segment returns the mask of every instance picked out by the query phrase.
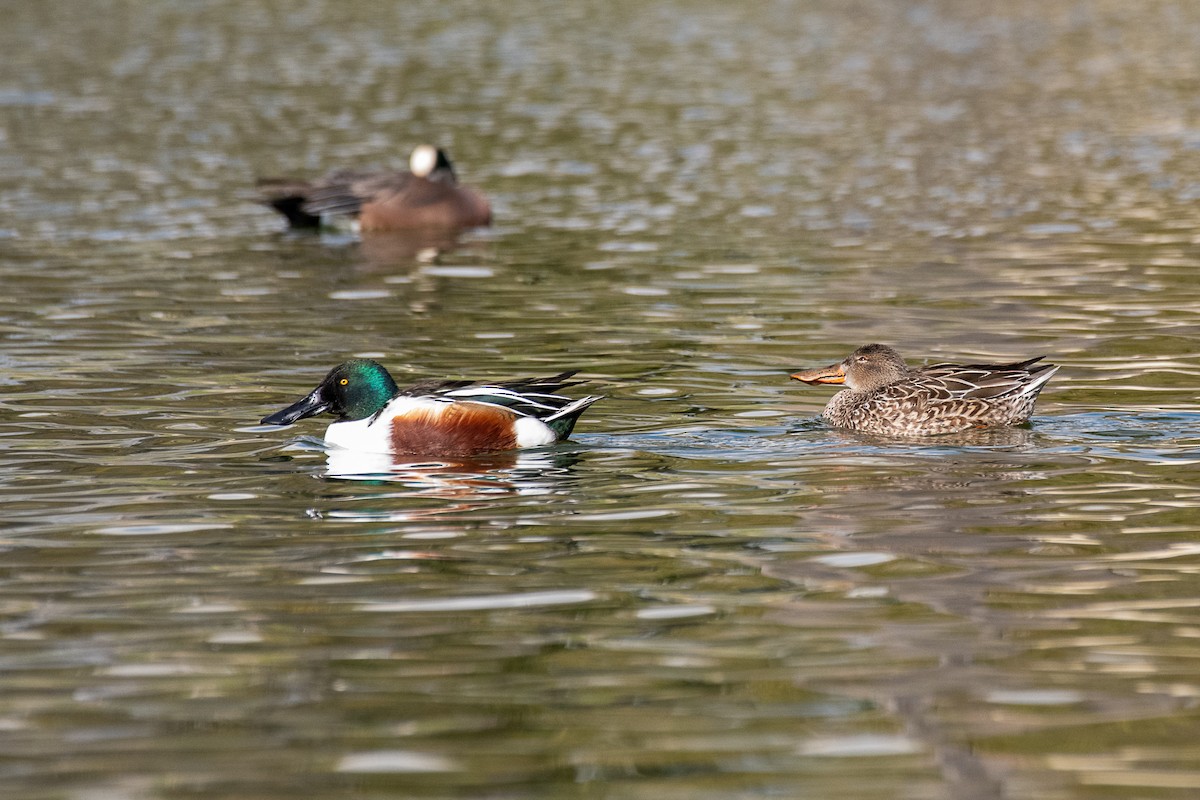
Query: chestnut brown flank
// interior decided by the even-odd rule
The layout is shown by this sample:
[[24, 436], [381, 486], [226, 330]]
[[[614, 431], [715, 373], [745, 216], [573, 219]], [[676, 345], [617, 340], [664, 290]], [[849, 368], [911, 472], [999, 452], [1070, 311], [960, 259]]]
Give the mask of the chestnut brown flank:
[[507, 410], [473, 403], [453, 403], [434, 410], [418, 410], [393, 419], [391, 436], [394, 452], [398, 454], [460, 456], [503, 450], [514, 449], [517, 444], [514, 423], [517, 415]]
[[362, 204], [359, 214], [359, 224], [363, 231], [419, 228], [452, 228], [471, 227], [489, 224], [491, 216], [486, 200], [469, 188], [460, 186], [446, 186], [429, 182], [423, 182], [429, 186], [422, 194], [419, 202], [407, 194], [368, 200]]

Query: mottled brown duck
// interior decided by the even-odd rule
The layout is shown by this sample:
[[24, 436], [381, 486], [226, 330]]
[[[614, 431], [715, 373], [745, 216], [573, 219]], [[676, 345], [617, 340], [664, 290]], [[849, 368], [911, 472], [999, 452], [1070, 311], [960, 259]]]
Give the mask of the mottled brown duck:
[[926, 436], [959, 432], [977, 428], [1022, 424], [1030, 419], [1038, 394], [1059, 367], [1041, 362], [1042, 357], [1006, 364], [967, 364], [941, 363], [910, 369], [898, 351], [882, 344], [868, 344], [857, 349], [841, 362], [792, 374], [793, 379], [813, 385], [830, 384], [845, 385], [826, 405], [822, 417], [835, 426], [869, 433], [900, 436]]

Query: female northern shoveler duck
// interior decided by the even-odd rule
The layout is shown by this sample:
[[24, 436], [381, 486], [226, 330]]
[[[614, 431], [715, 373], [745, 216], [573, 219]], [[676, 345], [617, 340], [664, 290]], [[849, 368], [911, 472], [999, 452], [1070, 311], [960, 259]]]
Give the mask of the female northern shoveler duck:
[[840, 363], [792, 374], [791, 378], [810, 384], [844, 384], [847, 388], [834, 395], [825, 408], [822, 416], [835, 426], [871, 433], [904, 436], [920, 436], [959, 432], [974, 428], [1019, 424], [1028, 421], [1040, 391], [1059, 368], [1052, 364], [1037, 364], [1041, 356], [1017, 363], [964, 365], [941, 363], [911, 370], [897, 350], [879, 343], [861, 346]]
[[355, 219], [360, 230], [396, 230], [430, 228], [463, 228], [490, 225], [491, 213], [489, 203], [478, 191], [458, 184], [454, 168], [443, 150], [424, 144], [415, 148], [410, 158], [410, 171], [381, 173], [338, 170], [312, 182], [283, 178], [259, 179], [258, 186], [264, 203], [285, 216], [293, 227], [306, 228], [318, 227], [330, 219], [341, 216]]
[[261, 419], [263, 424], [285, 425], [326, 412], [339, 418], [325, 430], [326, 443], [365, 452], [434, 456], [467, 456], [496, 451], [545, 446], [569, 437], [580, 414], [601, 397], [589, 396], [575, 400], [555, 394], [558, 390], [584, 382], [566, 380], [576, 373], [571, 371], [544, 378], [532, 378], [491, 384], [451, 380], [429, 380], [401, 390], [384, 367], [371, 359], [352, 359], [333, 369], [310, 394], [291, 406]]

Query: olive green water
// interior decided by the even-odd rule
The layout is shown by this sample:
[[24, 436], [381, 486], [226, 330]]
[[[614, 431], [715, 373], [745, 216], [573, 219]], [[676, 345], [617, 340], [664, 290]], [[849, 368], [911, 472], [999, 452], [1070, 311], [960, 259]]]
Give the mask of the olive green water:
[[[1200, 7], [1190, 3], [1042, 2], [576, 3], [181, 2], [6, 3], [0, 43], [0, 797], [27, 800], [273, 800], [285, 798], [908, 798], [961, 800], [1195, 797], [1200, 790], [1200, 203]], [[377, 356], [398, 378], [523, 376], [579, 367], [604, 395], [567, 443], [547, 452], [369, 474], [319, 447], [320, 422], [274, 431], [256, 421], [305, 393], [328, 368], [353, 353]], [[844, 435], [816, 419], [830, 391], [788, 383], [787, 371], [829, 363], [866, 341], [890, 341], [918, 360], [1008, 360], [1044, 353], [1061, 366], [1029, 428], [910, 443]], [[402, 163], [422, 140], [448, 147], [462, 178], [492, 197], [497, 225], [459, 238], [285, 234], [277, 217], [249, 202], [253, 176]]]

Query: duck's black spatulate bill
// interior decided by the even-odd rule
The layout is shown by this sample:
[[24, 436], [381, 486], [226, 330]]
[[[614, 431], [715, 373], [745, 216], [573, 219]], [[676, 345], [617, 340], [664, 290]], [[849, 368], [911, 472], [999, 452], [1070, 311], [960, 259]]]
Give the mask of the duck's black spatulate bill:
[[286, 426], [294, 423], [301, 419], [318, 415], [329, 410], [331, 405], [323, 396], [322, 390], [318, 388], [304, 398], [290, 406], [267, 416], [261, 420], [261, 424]]

